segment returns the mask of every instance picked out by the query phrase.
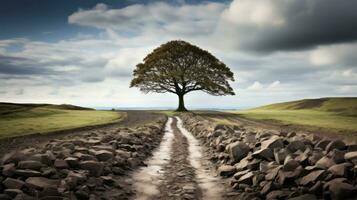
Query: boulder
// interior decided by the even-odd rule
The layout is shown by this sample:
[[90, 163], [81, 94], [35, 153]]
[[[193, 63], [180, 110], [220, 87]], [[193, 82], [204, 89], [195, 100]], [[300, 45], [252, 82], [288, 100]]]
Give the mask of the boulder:
[[284, 162], [283, 169], [285, 171], [293, 171], [298, 167], [300, 166], [299, 162], [291, 158], [287, 157], [287, 160], [286, 158]]
[[335, 141], [331, 141], [326, 147], [325, 150], [328, 152], [334, 149], [343, 150], [347, 148], [345, 143], [341, 140], [333, 140]]
[[239, 184], [243, 184], [252, 185], [253, 181], [254, 174], [252, 173], [254, 172], [249, 172], [239, 178], [237, 182]]
[[261, 142], [261, 147], [262, 149], [269, 148], [273, 150], [273, 149], [278, 148], [283, 148], [284, 146], [283, 140], [280, 137], [276, 136], [272, 136], [272, 137], [266, 140]]
[[319, 159], [315, 165], [317, 165], [315, 166], [321, 169], [327, 169], [336, 164], [332, 159], [327, 157], [328, 156], [326, 156], [322, 157], [320, 160]]
[[4, 194], [9, 196], [13, 198], [11, 199], [15, 199], [16, 196], [20, 194], [23, 194], [22, 190], [18, 189], [5, 189], [4, 192]]
[[56, 159], [54, 163], [54, 167], [60, 169], [65, 169], [69, 168], [69, 166], [66, 160], [58, 159]]
[[3, 175], [11, 177], [15, 172], [16, 168], [15, 169], [15, 165], [14, 163], [10, 163], [2, 166], [3, 167], [2, 172]]
[[332, 166], [329, 169], [328, 167], [328, 171], [332, 173], [334, 176], [338, 176], [341, 177], [346, 176], [347, 172], [347, 169], [350, 167], [352, 167], [352, 164], [350, 163], [342, 163], [340, 164], [336, 164]]
[[230, 157], [233, 161], [238, 162], [242, 159], [247, 156], [250, 150], [249, 146], [244, 143], [240, 142], [234, 142], [236, 143], [229, 144], [228, 150]]
[[18, 168], [23, 169], [27, 169], [38, 170], [42, 167], [44, 166], [41, 162], [37, 161], [29, 160], [25, 161], [22, 161], [18, 162]]
[[112, 157], [114, 156], [113, 153], [107, 150], [97, 150], [99, 151], [95, 151], [94, 154], [99, 161], [106, 161], [114, 158]]
[[18, 169], [19, 170], [15, 170], [15, 174], [20, 175], [18, 176], [31, 177], [36, 177], [41, 176], [41, 172], [35, 170], [25, 169], [24, 170]]
[[38, 189], [42, 190], [46, 188], [57, 188], [60, 182], [60, 180], [50, 179], [42, 177], [30, 177], [25, 180], [27, 186], [34, 189]]
[[234, 179], [239, 180], [239, 178], [248, 173], [249, 172], [251, 171], [248, 169], [247, 170], [241, 171], [238, 172], [233, 175]]
[[12, 151], [14, 152], [6, 153], [2, 158], [1, 163], [4, 164], [13, 163], [17, 163], [22, 160], [24, 160], [25, 156], [24, 152], [20, 151]]
[[285, 149], [274, 149], [274, 155], [275, 161], [279, 164], [283, 164], [283, 163], [285, 159], [289, 154], [288, 153]]
[[344, 155], [345, 155], [345, 151], [337, 150], [339, 149], [335, 149], [331, 151], [330, 151], [329, 155], [330, 155], [334, 162], [338, 164], [341, 163], [345, 162]]
[[311, 165], [315, 165], [317, 161], [321, 159], [324, 155], [322, 152], [323, 151], [316, 150], [318, 151], [313, 151], [311, 157], [310, 155], [308, 159], [310, 164]]
[[253, 157], [258, 158], [262, 158], [266, 160], [271, 161], [275, 158], [274, 157], [273, 151], [269, 148], [265, 148], [267, 149], [261, 149], [257, 151], [255, 151], [252, 155]]
[[349, 161], [353, 160], [356, 160], [357, 158], [357, 151], [352, 151], [354, 152], [349, 152], [344, 155], [345, 160], [351, 160]]
[[316, 145], [317, 148], [322, 148], [320, 149], [325, 150], [327, 145], [332, 141], [328, 140], [324, 139], [324, 140], [319, 141]]
[[314, 183], [317, 181], [321, 180], [323, 179], [325, 174], [325, 170], [317, 170], [313, 171], [301, 178], [300, 183], [300, 185], [305, 185], [303, 186], [308, 185]]
[[75, 157], [68, 157], [64, 159], [70, 167], [75, 168], [79, 166], [79, 159]]
[[357, 195], [357, 188], [349, 183], [341, 182], [337, 184], [330, 184], [329, 189], [331, 195], [331, 199], [342, 200], [347, 199], [351, 199], [356, 197]]
[[88, 170], [91, 176], [93, 176], [97, 177], [101, 175], [103, 171], [104, 165], [105, 164], [95, 161], [83, 161], [79, 163], [81, 164], [80, 165], [81, 169]]
[[266, 195], [266, 199], [269, 200], [282, 199], [286, 199], [289, 195], [289, 194], [293, 192], [285, 190], [284, 190], [275, 190], [270, 192]]
[[293, 153], [299, 150], [304, 151], [305, 151], [306, 147], [304, 143], [305, 142], [303, 142], [299, 140], [295, 140], [295, 141], [290, 142], [287, 146], [286, 148], [291, 152]]
[[25, 183], [21, 180], [12, 178], [7, 178], [2, 182], [5, 187], [9, 189], [21, 189]]
[[236, 172], [236, 168], [234, 166], [228, 165], [223, 165], [219, 167], [218, 170], [218, 174], [221, 176], [227, 177], [231, 176]]
[[272, 169], [266, 174], [265, 179], [268, 180], [274, 180], [277, 175], [279, 171], [282, 167], [283, 166], [279, 166], [277, 167]]
[[317, 197], [315, 195], [311, 194], [304, 194], [296, 197], [290, 198], [287, 199], [289, 200], [317, 200]]

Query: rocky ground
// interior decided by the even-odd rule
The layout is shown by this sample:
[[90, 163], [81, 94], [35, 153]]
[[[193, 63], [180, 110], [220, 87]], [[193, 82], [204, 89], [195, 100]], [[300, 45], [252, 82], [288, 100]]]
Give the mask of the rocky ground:
[[10, 149], [2, 148], [3, 154], [0, 167], [0, 199], [91, 199], [137, 199], [141, 200], [166, 199], [203, 199], [207, 200], [230, 199], [300, 199], [304, 200], [325, 199], [357, 199], [357, 144], [347, 144], [343, 141], [325, 138], [310, 133], [287, 131], [281, 131], [267, 127], [236, 125], [218, 125], [204, 117], [190, 113], [175, 117], [166, 117], [146, 112], [129, 112], [129, 117], [119, 124], [45, 136], [33, 136], [39, 140], [23, 138], [18, 140], [19, 144], [4, 142]]
[[97, 128], [90, 130], [84, 130], [70, 134], [50, 136], [33, 145], [27, 143], [26, 148], [19, 148], [9, 152], [2, 156], [0, 169], [2, 173], [0, 177], [0, 199], [103, 199], [127, 199], [133, 195], [131, 191], [123, 180], [131, 171], [143, 165], [143, 161], [150, 155], [152, 151], [160, 142], [166, 117], [162, 116], [154, 118], [149, 124], [139, 120], [127, 120], [131, 123], [134, 121], [139, 122], [139, 124], [127, 126], [113, 126], [102, 128]]
[[236, 192], [235, 199], [301, 199], [305, 200], [316, 199], [357, 199], [357, 144], [346, 144], [340, 140], [325, 139], [315, 135], [291, 132], [284, 132], [273, 130], [255, 129], [250, 127], [248, 130], [245, 126], [222, 125], [215, 126], [215, 124], [204, 118], [190, 114], [181, 116], [185, 125], [207, 148], [211, 155], [210, 160], [216, 165], [218, 173], [228, 181]]

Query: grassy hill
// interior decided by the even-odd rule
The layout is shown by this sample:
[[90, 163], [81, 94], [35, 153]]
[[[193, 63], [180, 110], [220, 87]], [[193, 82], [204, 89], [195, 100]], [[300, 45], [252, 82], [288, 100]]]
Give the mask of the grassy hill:
[[262, 120], [275, 120], [284, 124], [295, 124], [342, 130], [357, 131], [357, 98], [351, 97], [344, 98], [332, 98], [310, 99], [281, 103], [273, 104], [252, 109], [236, 112], [244, 117]]
[[114, 122], [118, 120], [123, 116], [121, 113], [108, 111], [97, 111], [93, 109], [70, 105], [65, 104], [61, 105], [45, 104], [24, 104], [4, 103], [0, 103], [0, 138], [37, 133], [44, 133], [82, 127], [92, 125], [96, 125]]

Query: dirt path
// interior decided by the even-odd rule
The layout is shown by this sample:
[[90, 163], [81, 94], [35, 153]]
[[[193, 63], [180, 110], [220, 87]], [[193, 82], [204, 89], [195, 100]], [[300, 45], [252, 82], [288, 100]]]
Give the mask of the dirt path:
[[[175, 200], [182, 199], [199, 199], [216, 200], [221, 199], [222, 188], [218, 187], [220, 179], [212, 176], [206, 164], [205, 159], [202, 155], [202, 150], [198, 140], [196, 140], [190, 132], [183, 128], [182, 121], [178, 118], [169, 118], [166, 127], [165, 135], [159, 149], [157, 149], [152, 158], [146, 162], [149, 165], [140, 169], [134, 173], [133, 178], [136, 196], [133, 198], [140, 200], [164, 200], [171, 199]], [[162, 155], [163, 147], [166, 153], [167, 154]]]

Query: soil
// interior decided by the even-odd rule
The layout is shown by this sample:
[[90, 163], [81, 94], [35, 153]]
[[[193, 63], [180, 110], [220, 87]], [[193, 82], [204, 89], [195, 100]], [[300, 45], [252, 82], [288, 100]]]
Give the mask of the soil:
[[101, 125], [89, 126], [67, 130], [51, 132], [46, 134], [34, 134], [14, 137], [8, 138], [0, 139], [0, 158], [4, 153], [21, 148], [25, 148], [31, 146], [40, 145], [49, 141], [55, 139], [70, 135], [80, 135], [89, 131], [106, 131], [114, 129], [120, 127], [134, 127], [140, 125], [146, 124], [156, 120], [159, 117], [163, 115], [158, 113], [147, 111], [119, 111], [122, 112], [126, 112], [127, 116], [122, 120], [118, 122], [107, 124]]
[[195, 169], [191, 166], [188, 159], [189, 155], [188, 146], [188, 142], [186, 138], [182, 134], [177, 127], [177, 121], [175, 118], [172, 125], [174, 136], [172, 147], [173, 151], [171, 157], [170, 163], [164, 168], [165, 173], [164, 176], [164, 180], [163, 184], [159, 187], [160, 195], [153, 199], [163, 199], [161, 200], [170, 199], [201, 199], [202, 193], [196, 181], [195, 173]]

